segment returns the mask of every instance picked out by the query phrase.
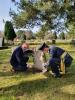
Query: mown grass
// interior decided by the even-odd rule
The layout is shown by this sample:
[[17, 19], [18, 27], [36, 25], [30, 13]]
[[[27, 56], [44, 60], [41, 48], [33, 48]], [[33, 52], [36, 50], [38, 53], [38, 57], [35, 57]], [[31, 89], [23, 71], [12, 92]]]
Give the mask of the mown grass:
[[[9, 63], [10, 58], [11, 54], [11, 48], [10, 48], [6, 50], [1, 50], [0, 53], [0, 100], [75, 100], [75, 54], [74, 50], [73, 52], [71, 51], [75, 49], [67, 46], [65, 46], [63, 45], [64, 48], [69, 48], [68, 51], [70, 50], [70, 53], [74, 59], [72, 64], [70, 68], [68, 68], [68, 72], [63, 77], [59, 79], [57, 79], [53, 77], [48, 73], [44, 75], [45, 74], [39, 73], [37, 73], [33, 74], [32, 71], [27, 72], [15, 73], [14, 73], [10, 71], [11, 67], [11, 65]], [[32, 59], [30, 59], [30, 62], [32, 62]]]

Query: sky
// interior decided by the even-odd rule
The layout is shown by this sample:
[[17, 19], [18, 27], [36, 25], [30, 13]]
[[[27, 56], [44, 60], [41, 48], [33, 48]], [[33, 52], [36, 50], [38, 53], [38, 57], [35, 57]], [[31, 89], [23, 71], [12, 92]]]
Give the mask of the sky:
[[[11, 0], [0, 0], [0, 31], [4, 31], [4, 27], [5, 23], [3, 23], [3, 18], [5, 22], [6, 21], [8, 20], [9, 22], [11, 19], [9, 15], [9, 12], [10, 8], [14, 10], [16, 10], [16, 6], [15, 8], [14, 3], [11, 2]], [[35, 27], [32, 31], [35, 32], [39, 31], [37, 30], [39, 29]], [[18, 1], [20, 0], [15, 0]]]
[[0, 0], [0, 31], [3, 31], [4, 30], [4, 26], [3, 19], [6, 21], [11, 19], [9, 15], [9, 11], [10, 7], [14, 7], [14, 6], [11, 1], [12, 0]]
[[[10, 1], [12, 0], [0, 0], [0, 31], [4, 31], [4, 27], [5, 23], [3, 23], [3, 18], [5, 22], [6, 21], [9, 20], [7, 21], [11, 20], [10, 15], [9, 17], [9, 12], [10, 8], [16, 11], [17, 10], [15, 6], [13, 5], [15, 4]], [[35, 34], [39, 29], [39, 27], [34, 27], [34, 29], [32, 30]], [[18, 1], [20, 0], [15, 0]]]
[[13, 8], [11, 9], [16, 10], [16, 6], [15, 8], [14, 3], [11, 2], [11, 0], [0, 0], [0, 31], [4, 31], [5, 22], [4, 24], [3, 20], [6, 21], [10, 21], [11, 19], [11, 17], [9, 15], [10, 8]]

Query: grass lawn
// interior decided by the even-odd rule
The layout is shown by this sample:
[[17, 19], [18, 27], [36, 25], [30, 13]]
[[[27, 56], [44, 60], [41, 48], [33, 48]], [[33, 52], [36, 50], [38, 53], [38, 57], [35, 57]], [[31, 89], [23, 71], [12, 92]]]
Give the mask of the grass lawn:
[[[44, 75], [40, 73], [37, 73], [33, 74], [32, 71], [28, 72], [24, 73], [26, 72], [20, 73], [14, 73], [10, 71], [11, 67], [9, 63], [10, 58], [11, 54], [11, 49], [4, 50], [0, 50], [0, 100], [75, 100], [75, 52], [70, 52], [74, 49], [67, 46], [68, 50], [73, 57], [74, 59], [72, 64], [70, 68], [68, 68], [68, 72], [63, 77], [59, 79], [53, 78], [48, 72], [47, 75]], [[63, 47], [66, 48], [66, 46]]]

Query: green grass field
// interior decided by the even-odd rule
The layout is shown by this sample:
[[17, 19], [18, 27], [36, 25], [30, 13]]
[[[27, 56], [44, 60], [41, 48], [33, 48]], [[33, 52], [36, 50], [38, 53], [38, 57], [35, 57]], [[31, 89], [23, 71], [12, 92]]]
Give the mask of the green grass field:
[[4, 50], [0, 50], [0, 100], [75, 100], [75, 55], [74, 48], [69, 46], [69, 45], [67, 46], [63, 45], [62, 47], [66, 49], [71, 54], [74, 59], [72, 64], [71, 67], [68, 68], [68, 72], [63, 77], [59, 79], [57, 79], [53, 77], [48, 73], [45, 75], [44, 75], [41, 73], [37, 73], [33, 74], [32, 71], [28, 72], [18, 73], [14, 73], [10, 71], [11, 67], [9, 63], [10, 58], [11, 54], [11, 49]]

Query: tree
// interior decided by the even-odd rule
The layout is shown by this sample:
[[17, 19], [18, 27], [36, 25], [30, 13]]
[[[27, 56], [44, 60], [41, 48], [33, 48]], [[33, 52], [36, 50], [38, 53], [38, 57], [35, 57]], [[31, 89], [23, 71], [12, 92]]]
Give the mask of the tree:
[[57, 39], [57, 35], [55, 31], [53, 34], [53, 39]]
[[25, 35], [23, 35], [25, 31], [21, 30], [18, 30], [17, 33], [16, 33], [18, 38], [20, 39], [25, 38], [23, 36]]
[[16, 36], [15, 31], [14, 31], [12, 23], [10, 21], [6, 21], [5, 26], [5, 32], [4, 30], [5, 38], [8, 40], [12, 40], [13, 41]]
[[69, 38], [75, 39], [75, 26], [71, 24], [69, 27], [69, 30], [68, 35], [71, 37]]
[[17, 7], [18, 7], [19, 13], [18, 14], [12, 11], [10, 11], [10, 15], [12, 16], [13, 20], [13, 21], [15, 24], [17, 28], [21, 28], [26, 27], [24, 28], [35, 27], [33, 26], [37, 25], [35, 26], [40, 25], [44, 24], [45, 26], [49, 26], [49, 28], [53, 28], [52, 18], [53, 19], [55, 19], [59, 14], [59, 8], [60, 10], [59, 5], [56, 1], [57, 0], [45, 0], [47, 1], [43, 0], [20, 0], [20, 2]]
[[6, 45], [5, 44], [4, 41], [4, 37], [3, 36], [2, 42], [2, 46]]
[[53, 38], [53, 33], [51, 32], [47, 32], [45, 36], [45, 39], [48, 40], [52, 40]]
[[65, 38], [65, 34], [63, 33], [64, 32], [60, 33], [60, 37], [59, 35], [60, 39], [64, 40]]
[[39, 32], [38, 31], [37, 36], [43, 39], [44, 39], [44, 38], [47, 34], [46, 33], [48, 29], [47, 26], [43, 25], [42, 25]]
[[59, 30], [63, 31], [62, 23], [59, 21], [62, 19], [64, 19], [63, 25], [64, 27], [65, 25], [64, 30], [66, 26], [68, 29], [68, 24], [72, 24], [75, 25], [75, 12], [74, 14], [75, 8], [75, 2], [74, 5], [71, 5], [71, 4], [73, 0], [72, 1], [68, 0], [20, 0], [20, 2], [19, 3], [15, 3], [17, 4], [18, 12], [19, 13], [13, 12], [15, 11], [10, 11], [10, 14], [13, 20], [14, 25], [15, 23], [16, 28], [33, 28], [35, 26], [39, 26], [37, 25], [42, 26], [43, 24], [46, 28], [46, 26], [48, 27], [47, 30], [56, 29], [59, 31], [61, 31]]

